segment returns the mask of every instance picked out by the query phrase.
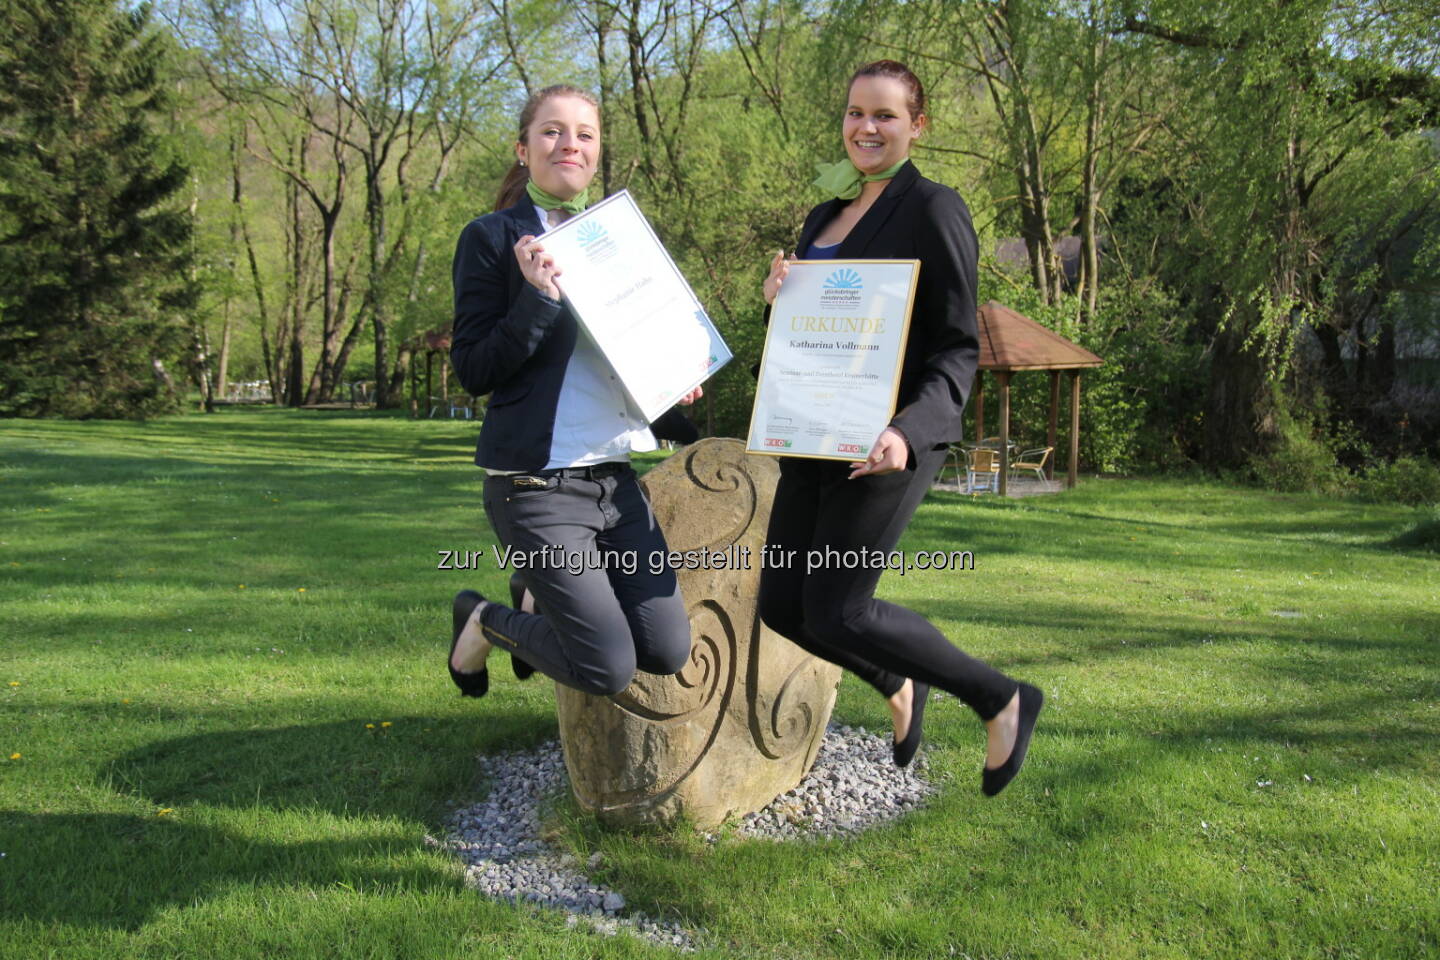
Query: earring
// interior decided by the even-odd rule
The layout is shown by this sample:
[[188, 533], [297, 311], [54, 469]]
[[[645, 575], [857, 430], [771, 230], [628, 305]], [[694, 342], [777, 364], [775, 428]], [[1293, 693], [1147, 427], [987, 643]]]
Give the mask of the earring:
[[525, 160], [517, 160], [519, 167], [524, 168], [527, 166]]

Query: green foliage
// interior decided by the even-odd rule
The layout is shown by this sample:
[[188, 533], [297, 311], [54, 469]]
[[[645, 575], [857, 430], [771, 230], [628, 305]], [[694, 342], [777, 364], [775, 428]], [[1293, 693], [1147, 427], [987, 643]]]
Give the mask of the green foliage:
[[1429, 515], [1417, 521], [1415, 525], [1393, 539], [1390, 544], [1396, 547], [1422, 549], [1440, 553], [1440, 507], [1430, 511]]
[[[1399, 0], [1382, 10], [1268, 0], [1245, 7], [1176, 0], [1026, 6], [926, 0], [640, 4], [402, 0], [363, 10], [326, 0], [201, 3], [166, 0], [187, 55], [179, 100], [157, 93], [140, 112], [167, 110], [185, 146], [155, 152], [158, 172], [181, 150], [194, 174], [196, 277], [206, 296], [185, 315], [214, 352], [228, 323], [231, 378], [284, 375], [293, 357], [301, 380], [373, 377], [376, 322], [388, 330], [384, 361], [397, 376], [403, 355], [449, 323], [449, 254], [461, 225], [484, 210], [510, 157], [515, 111], [527, 90], [565, 80], [593, 89], [604, 102], [606, 190], [632, 190], [738, 357], [709, 386], [698, 416], [715, 433], [739, 434], [747, 424], [761, 337], [759, 281], [771, 250], [791, 244], [804, 214], [819, 198], [806, 188], [815, 161], [839, 158], [843, 81], [859, 63], [884, 55], [909, 61], [927, 85], [931, 123], [914, 154], [925, 175], [956, 187], [971, 207], [984, 256], [1018, 235], [1058, 242], [1099, 224], [1098, 316], [1079, 328], [1080, 303], [1054, 289], [1028, 294], [1029, 277], [992, 295], [1090, 347], [1108, 362], [1085, 376], [1081, 455], [1088, 468], [1125, 471], [1189, 463], [1240, 465], [1271, 438], [1255, 431], [1270, 390], [1318, 380], [1337, 424], [1353, 423], [1386, 456], [1433, 448], [1440, 429], [1433, 402], [1397, 388], [1434, 375], [1433, 299], [1440, 244], [1434, 67], [1440, 23], [1420, 0]], [[47, 357], [45, 371], [5, 377], [4, 410], [53, 394], [84, 414], [98, 366], [123, 367], [135, 390], [165, 400], [148, 358], [174, 359], [177, 339], [157, 280], [72, 334], [47, 319], [59, 303], [19, 304], [18, 286], [45, 284], [47, 251], [96, 249], [84, 239], [49, 231], [1, 252], [0, 331], [8, 355]], [[98, 26], [115, 8], [98, 0], [71, 0], [48, 9], [26, 0], [0, 14], [12, 37], [68, 15], [87, 22], [62, 38], [7, 45], [0, 61], [35, 72], [82, 60], [96, 77], [151, 73], [168, 58], [158, 45], [142, 71], [123, 71], [120, 34]], [[1017, 426], [1039, 440], [1050, 397], [1044, 374], [1016, 376]], [[83, 191], [123, 183], [116, 146], [65, 152], [107, 172], [77, 174]], [[0, 174], [8, 195], [39, 196], [24, 176]], [[394, 148], [377, 152], [363, 131], [395, 131]], [[0, 211], [0, 238], [17, 235], [14, 215]], [[328, 203], [335, 219], [326, 235], [319, 208]], [[26, 216], [48, 206], [24, 200]]]
[[[1276, 439], [1263, 414], [1272, 389], [1287, 391], [1318, 372], [1332, 409], [1352, 414], [1366, 396], [1387, 393], [1393, 364], [1364, 362], [1385, 349], [1376, 310], [1391, 290], [1418, 278], [1409, 249], [1428, 229], [1426, 214], [1436, 195], [1437, 154], [1428, 131], [1440, 114], [1440, 85], [1433, 74], [1438, 26], [1430, 3], [1401, 2], [1378, 9], [1319, 3], [1222, 4], [1167, 0], [1129, 7], [1132, 39], [1175, 70], [1169, 78], [1189, 92], [1164, 119], [1175, 140], [1157, 144], [1156, 165], [1144, 172], [1150, 211], [1137, 209], [1111, 237], [1129, 264], [1149, 262], [1190, 314], [1190, 324], [1213, 342], [1205, 439], [1209, 462], [1236, 465]], [[1317, 351], [1296, 350], [1306, 326], [1322, 337], [1322, 370], [1315, 371]], [[1344, 370], [1346, 348], [1359, 354], [1360, 364]]]
[[[1180, 466], [1188, 462], [1201, 414], [1206, 370], [1201, 346], [1189, 337], [1184, 318], [1169, 295], [1159, 288], [1129, 289], [1117, 286], [1101, 300], [1096, 316], [1088, 324], [1079, 323], [1080, 303], [1071, 295], [1047, 306], [1033, 286], [1026, 284], [1002, 285], [988, 272], [981, 275], [982, 300], [994, 299], [1099, 355], [1106, 363], [1082, 373], [1080, 452], [1084, 468], [1108, 472], [1124, 472]], [[1024, 446], [1043, 445], [1049, 416], [1050, 386], [1046, 371], [1021, 372], [1012, 376], [1012, 432]], [[1057, 445], [1061, 452], [1069, 446], [1068, 374], [1063, 376]], [[996, 415], [993, 377], [987, 380], [987, 431], [993, 434]]]
[[0, 123], [0, 303], [5, 305], [0, 338], [9, 362], [0, 389], [0, 414], [114, 417], [145, 416], [173, 407], [175, 399], [164, 364], [178, 359], [183, 334], [176, 315], [193, 301], [188, 276], [190, 225], [188, 215], [173, 202], [188, 172], [156, 125], [170, 110], [166, 71], [172, 52], [167, 36], [148, 27], [149, 7], [130, 8], [113, 0], [15, 0], [0, 7]]
[[1309, 492], [1338, 495], [1350, 487], [1350, 476], [1338, 462], [1334, 443], [1325, 432], [1322, 418], [1291, 410], [1278, 403], [1274, 414], [1276, 442], [1266, 453], [1251, 457], [1248, 465], [1251, 478], [1260, 485], [1281, 492]]
[[1431, 460], [1414, 457], [1401, 457], [1391, 462], [1377, 464], [1367, 469], [1357, 480], [1357, 491], [1362, 498], [1376, 502], [1421, 505], [1440, 504], [1440, 466]]

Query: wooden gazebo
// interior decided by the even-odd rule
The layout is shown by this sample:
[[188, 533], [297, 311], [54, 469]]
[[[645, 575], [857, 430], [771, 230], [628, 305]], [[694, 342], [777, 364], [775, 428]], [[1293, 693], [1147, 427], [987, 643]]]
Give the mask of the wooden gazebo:
[[[1071, 421], [1067, 486], [1073, 487], [1077, 481], [1080, 396], [1080, 376], [1083, 370], [1101, 365], [1102, 358], [1009, 308], [990, 300], [979, 309], [980, 358], [972, 394], [976, 440], [984, 439], [984, 380], [986, 371], [994, 373], [999, 385], [1000, 420], [999, 424], [1000, 452], [999, 492], [1005, 496], [1008, 485], [1010, 425], [1010, 379], [1013, 373], [1034, 370], [1049, 370], [1051, 383], [1047, 444], [1053, 448], [1056, 443], [1061, 371], [1069, 371], [1071, 379], [1070, 413]], [[1054, 455], [1047, 464], [1047, 476], [1053, 477]]]

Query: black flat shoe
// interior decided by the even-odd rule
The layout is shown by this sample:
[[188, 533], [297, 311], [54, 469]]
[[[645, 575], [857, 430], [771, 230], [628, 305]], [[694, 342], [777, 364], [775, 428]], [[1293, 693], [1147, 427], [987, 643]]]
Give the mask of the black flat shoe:
[[[509, 582], [509, 588], [512, 608], [519, 612], [526, 588], [518, 573], [512, 573]], [[535, 668], [517, 656], [512, 651], [510, 659], [513, 671], [516, 678], [523, 681], [533, 675]]]
[[483, 668], [478, 671], [460, 672], [453, 667], [453, 657], [459, 637], [478, 604], [484, 601], [484, 597], [476, 591], [464, 590], [456, 594], [452, 607], [452, 644], [447, 659], [447, 666], [452, 680], [460, 690], [463, 696], [482, 697], [488, 692], [488, 668]]
[[892, 743], [892, 754], [895, 765], [900, 768], [908, 766], [917, 752], [922, 739], [922, 724], [923, 714], [930, 690], [929, 685], [918, 681], [912, 681], [912, 712], [905, 739]]
[[982, 792], [987, 796], [995, 796], [1017, 775], [1024, 762], [1035, 723], [1043, 705], [1044, 696], [1041, 690], [1023, 682], [1019, 686], [1019, 716], [1017, 734], [1010, 756], [999, 768], [982, 768]]

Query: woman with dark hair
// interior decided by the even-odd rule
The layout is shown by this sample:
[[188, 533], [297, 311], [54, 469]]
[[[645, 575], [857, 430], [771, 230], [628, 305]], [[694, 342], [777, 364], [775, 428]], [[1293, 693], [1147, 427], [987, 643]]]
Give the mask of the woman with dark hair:
[[[949, 443], [961, 439], [961, 416], [977, 366], [976, 241], [967, 207], [954, 190], [923, 177], [909, 159], [910, 148], [926, 126], [924, 91], [919, 79], [903, 64], [885, 59], [859, 68], [850, 81], [842, 132], [847, 159], [824, 169], [815, 183], [835, 198], [810, 211], [796, 247], [801, 259], [919, 259], [921, 264], [899, 387], [896, 413], [863, 462], [847, 465], [819, 459], [783, 458], [767, 539], [768, 546], [803, 556], [813, 549], [892, 551], [942, 465]], [[1040, 689], [1011, 679], [958, 649], [918, 613], [874, 598], [881, 570], [828, 568], [807, 573], [791, 565], [762, 571], [759, 604], [763, 622], [805, 649], [853, 672], [887, 698], [895, 724], [894, 761], [903, 768], [919, 748], [924, 707], [931, 685], [949, 691], [973, 708], [985, 724], [989, 740], [981, 783], [984, 794], [996, 794], [1019, 772], [1043, 698]], [[772, 304], [788, 270], [788, 260], [778, 252], [764, 285], [765, 300]]]
[[[488, 691], [487, 655], [496, 644], [510, 652], [516, 675], [523, 678], [537, 669], [561, 683], [592, 694], [613, 695], [626, 687], [637, 669], [659, 674], [676, 674], [688, 660], [691, 645], [688, 619], [673, 571], [652, 572], [645, 558], [667, 546], [628, 460], [631, 450], [655, 450], [655, 438], [694, 440], [694, 427], [675, 409], [648, 426], [560, 296], [561, 267], [546, 253], [540, 233], [584, 209], [600, 155], [600, 119], [594, 98], [574, 86], [551, 86], [531, 95], [520, 114], [514, 164], [501, 186], [496, 211], [468, 223], [459, 239], [453, 267], [455, 312], [451, 359], [461, 384], [474, 396], [490, 395], [474, 462], [486, 470], [483, 502], [494, 533], [517, 561], [509, 608], [466, 589], [453, 598], [449, 673], [463, 695], [481, 697]], [[701, 395], [698, 387], [683, 403]]]

